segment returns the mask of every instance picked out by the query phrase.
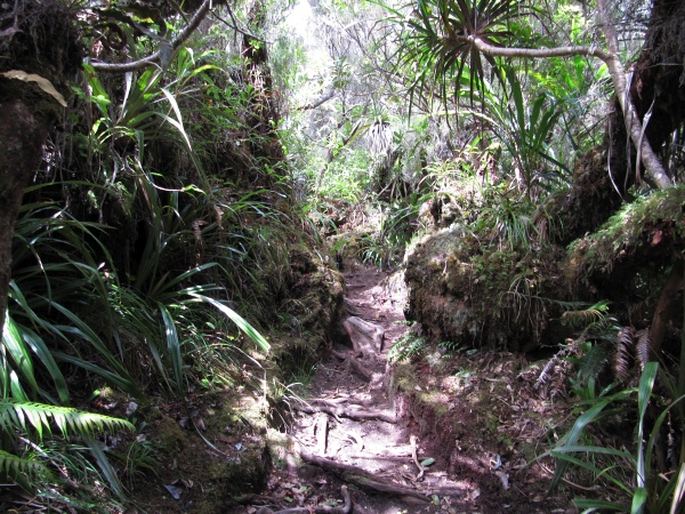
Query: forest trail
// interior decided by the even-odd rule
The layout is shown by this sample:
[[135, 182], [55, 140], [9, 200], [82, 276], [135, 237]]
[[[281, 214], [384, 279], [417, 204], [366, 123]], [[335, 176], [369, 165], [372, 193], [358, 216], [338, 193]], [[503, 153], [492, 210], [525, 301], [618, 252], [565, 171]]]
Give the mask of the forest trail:
[[337, 346], [319, 365], [307, 389], [306, 397], [292, 404], [295, 414], [289, 428], [291, 454], [281, 466], [276, 465], [270, 478], [268, 496], [273, 500], [280, 499], [279, 505], [247, 512], [306, 512], [365, 513], [458, 512], [449, 508], [469, 500], [469, 485], [449, 479], [446, 473], [424, 449], [422, 442], [413, 431], [402, 406], [393, 393], [392, 370], [387, 358], [388, 349], [409, 330], [403, 314], [404, 300], [398, 277], [373, 269], [358, 267], [344, 274], [348, 290], [345, 297], [346, 316], [343, 322], [351, 346]]

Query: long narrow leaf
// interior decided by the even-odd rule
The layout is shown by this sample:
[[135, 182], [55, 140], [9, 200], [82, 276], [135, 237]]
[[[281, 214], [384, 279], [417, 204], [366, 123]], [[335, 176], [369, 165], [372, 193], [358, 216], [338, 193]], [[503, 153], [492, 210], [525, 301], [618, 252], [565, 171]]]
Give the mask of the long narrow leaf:
[[183, 359], [181, 351], [181, 345], [176, 328], [175, 323], [167, 307], [162, 304], [157, 304], [163, 320], [167, 352], [171, 363], [177, 391], [182, 391], [184, 388]]
[[16, 365], [22, 376], [28, 383], [34, 393], [37, 393], [39, 388], [36, 379], [34, 371], [33, 362], [28, 348], [23, 339], [21, 331], [7, 311], [5, 312], [5, 322], [2, 335], [2, 343], [5, 348]]
[[270, 349], [270, 345], [266, 339], [249, 323], [237, 313], [229, 307], [214, 299], [203, 295], [195, 294], [189, 295], [200, 301], [212, 305], [225, 315], [262, 350], [267, 353]]

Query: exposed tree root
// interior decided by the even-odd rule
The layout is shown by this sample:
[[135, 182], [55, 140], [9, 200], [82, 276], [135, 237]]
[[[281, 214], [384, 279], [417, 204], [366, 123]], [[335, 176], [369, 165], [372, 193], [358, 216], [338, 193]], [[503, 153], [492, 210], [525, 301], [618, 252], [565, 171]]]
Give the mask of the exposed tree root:
[[327, 471], [335, 473], [348, 482], [354, 483], [362, 487], [374, 490], [380, 492], [402, 496], [409, 496], [422, 499], [428, 501], [426, 493], [397, 484], [389, 480], [383, 480], [378, 476], [373, 476], [366, 471], [358, 467], [338, 462], [334, 460], [311, 454], [302, 450], [300, 455], [304, 461], [310, 464], [316, 465]]
[[434, 494], [454, 496], [460, 496], [464, 494], [464, 490], [453, 488], [441, 488], [434, 490], [429, 490], [423, 491], [398, 484], [389, 479], [372, 474], [358, 467], [342, 463], [302, 451], [300, 455], [304, 461], [310, 464], [316, 465], [327, 471], [332, 472], [338, 475], [344, 480], [364, 488], [387, 494], [416, 498], [428, 502], [430, 497]]
[[410, 444], [412, 449], [411, 454], [412, 452], [412, 458], [413, 462], [418, 468], [419, 472], [416, 478], [417, 481], [421, 480], [425, 474], [426, 468], [419, 462], [418, 457], [417, 439], [415, 435], [411, 435], [410, 440]]
[[373, 354], [382, 351], [384, 335], [384, 330], [377, 325], [364, 320], [355, 316], [350, 316], [343, 322], [343, 326], [347, 333], [351, 341], [356, 352], [361, 352], [365, 354]]
[[371, 382], [373, 378], [373, 372], [368, 369], [356, 358], [354, 356], [333, 350], [330, 351], [336, 357], [344, 361], [349, 364], [350, 368], [358, 374], [362, 378], [367, 381]]
[[344, 500], [343, 506], [329, 506], [301, 507], [289, 508], [276, 511], [265, 507], [257, 511], [257, 514], [349, 514], [352, 510], [352, 500], [347, 486], [343, 485], [340, 490]]
[[382, 410], [362, 408], [362, 407], [353, 405], [341, 406], [320, 401], [310, 405], [296, 405], [295, 409], [308, 414], [326, 413], [338, 417], [343, 417], [355, 420], [377, 420], [396, 424], [397, 418], [394, 413], [390, 413]]
[[317, 448], [318, 453], [325, 455], [327, 450], [328, 444], [328, 416], [324, 413], [320, 413], [317, 420], [316, 426]]

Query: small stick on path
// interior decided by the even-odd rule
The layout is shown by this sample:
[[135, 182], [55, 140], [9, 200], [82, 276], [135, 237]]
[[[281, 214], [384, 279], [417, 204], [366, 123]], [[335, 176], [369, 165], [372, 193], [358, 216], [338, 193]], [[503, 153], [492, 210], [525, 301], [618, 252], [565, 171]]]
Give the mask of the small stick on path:
[[322, 412], [318, 416], [316, 427], [317, 445], [317, 452], [321, 454], [321, 455], [325, 455], [327, 451], [328, 441], [328, 418], [327, 414]]

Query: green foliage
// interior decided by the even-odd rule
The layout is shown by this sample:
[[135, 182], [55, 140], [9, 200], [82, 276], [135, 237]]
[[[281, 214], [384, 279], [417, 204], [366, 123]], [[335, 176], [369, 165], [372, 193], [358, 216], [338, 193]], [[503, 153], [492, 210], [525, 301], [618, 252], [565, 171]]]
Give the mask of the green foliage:
[[685, 186], [678, 185], [667, 189], [656, 191], [626, 204], [596, 231], [589, 235], [574, 242], [569, 248], [569, 259], [573, 275], [576, 280], [586, 277], [597, 271], [609, 274], [619, 262], [641, 255], [651, 247], [667, 248], [669, 244], [681, 249], [685, 235], [685, 222], [683, 222], [682, 207], [685, 202]]
[[388, 353], [388, 360], [392, 363], [407, 361], [418, 357], [425, 351], [426, 345], [426, 340], [421, 336], [412, 332], [408, 332], [408, 333], [399, 338], [390, 349]]
[[482, 0], [478, 2], [465, 0], [418, 0], [411, 16], [406, 17], [395, 11], [398, 23], [406, 25], [406, 32], [400, 44], [402, 65], [415, 67], [416, 73], [411, 88], [411, 99], [416, 94], [420, 97], [425, 90], [430, 90], [434, 84], [439, 84], [441, 98], [446, 102], [453, 89], [454, 100], [458, 99], [461, 85], [467, 85], [473, 94], [486, 73], [485, 62], [494, 67], [498, 66], [496, 59], [477, 50], [468, 37], [476, 37], [491, 45], [498, 45], [512, 37], [512, 33], [508, 28], [508, 23], [520, 15], [518, 2], [511, 0]]
[[[576, 420], [572, 428], [564, 435], [556, 446], [545, 454], [553, 456], [559, 461], [552, 486], [557, 487], [569, 466], [575, 466], [589, 473], [594, 481], [601, 481], [609, 486], [616, 497], [615, 501], [598, 500], [584, 498], [576, 499], [575, 503], [581, 509], [609, 509], [632, 513], [678, 511], [681, 499], [673, 492], [681, 480], [680, 474], [673, 474], [666, 482], [655, 476], [655, 445], [664, 422], [670, 410], [682, 400], [682, 396], [660, 412], [649, 431], [647, 409], [654, 396], [654, 385], [657, 377], [658, 363], [650, 362], [643, 369], [638, 388], [630, 388], [611, 394], [603, 394], [595, 398], [584, 413]], [[606, 446], [596, 446], [582, 442], [591, 424], [596, 424], [613, 411], [609, 407], [625, 406], [627, 401], [633, 408], [637, 406], [637, 419], [633, 452]], [[632, 471], [632, 480], [627, 478], [623, 472], [627, 469]]]
[[12, 477], [20, 477], [23, 475], [33, 476], [42, 473], [46, 473], [46, 469], [40, 462], [26, 458], [21, 457], [7, 452], [3, 450], [0, 450], [0, 474]]
[[568, 181], [570, 173], [567, 167], [556, 157], [550, 144], [556, 124], [563, 112], [559, 104], [550, 101], [547, 94], [541, 93], [531, 100], [525, 98], [523, 87], [512, 68], [506, 67], [501, 70], [509, 86], [501, 93], [497, 93], [489, 86], [484, 83], [482, 89], [483, 109], [472, 109], [467, 112], [476, 119], [483, 121], [503, 147], [510, 161], [501, 160], [500, 167], [504, 169], [513, 168], [515, 180], [526, 194], [532, 196], [540, 188], [548, 190]]
[[401, 261], [406, 247], [414, 235], [418, 227], [418, 216], [421, 206], [429, 199], [431, 195], [423, 195], [413, 194], [389, 204], [378, 203], [381, 209], [380, 215], [380, 225], [376, 233], [364, 235], [359, 243], [360, 256], [362, 261], [376, 266], [380, 268], [386, 268]]
[[[84, 411], [73, 408], [30, 402], [1, 399], [0, 404], [0, 432], [3, 436], [3, 444], [14, 441], [20, 432], [36, 438], [42, 445], [46, 435], [52, 436], [55, 426], [63, 438], [74, 437], [89, 439], [100, 433], [125, 429], [133, 430], [133, 424], [123, 419]], [[36, 460], [31, 451], [24, 455], [19, 455], [6, 449], [0, 449], [0, 472], [28, 489], [37, 489], [40, 483], [54, 478], [44, 459]], [[94, 454], [102, 470], [111, 467], [104, 453]], [[113, 489], [121, 496], [116, 475], [112, 474], [108, 479]], [[34, 443], [25, 439], [28, 447], [38, 450], [38, 455], [44, 458], [47, 454]], [[16, 445], [8, 449], [13, 451]]]
[[[284, 295], [290, 275], [288, 251], [298, 222], [272, 204], [284, 201], [285, 179], [278, 165], [258, 156], [260, 147], [275, 141], [253, 133], [255, 97], [235, 63], [220, 59], [217, 53], [182, 48], [165, 68], [154, 68], [118, 75], [100, 75], [86, 64], [84, 88], [75, 88], [76, 102], [49, 158], [49, 168], [37, 174], [37, 184], [27, 189], [15, 232], [10, 302], [0, 350], [0, 429], [10, 435], [27, 432], [0, 460], [0, 469], [31, 475], [27, 486], [39, 484], [35, 474], [41, 466], [109, 485], [110, 489], [123, 498], [119, 464], [130, 478], [150, 469], [154, 451], [134, 443], [119, 462], [110, 462], [108, 448], [93, 440], [85, 447], [63, 441], [69, 436], [84, 436], [130, 426], [128, 422], [62, 406], [104, 382], [137, 398], [149, 392], [180, 396], [193, 384], [234, 385], [237, 376], [260, 364], [252, 357], [236, 358], [246, 341], [267, 354], [270, 344], [253, 324], [238, 313], [249, 304], [273, 317], [273, 300]], [[53, 484], [41, 498], [91, 511], [97, 507], [61, 495]], [[52, 431], [63, 437], [41, 437]], [[59, 180], [77, 175], [80, 180]]]
[[78, 410], [73, 408], [29, 402], [17, 402], [9, 400], [0, 400], [0, 429], [10, 434], [14, 429], [21, 429], [26, 432], [33, 431], [41, 440], [45, 431], [51, 431], [51, 422], [56, 426], [63, 437], [68, 437], [72, 432], [82, 437], [92, 436], [95, 432], [101, 432], [106, 430], [133, 429], [131, 423], [122, 419]]

